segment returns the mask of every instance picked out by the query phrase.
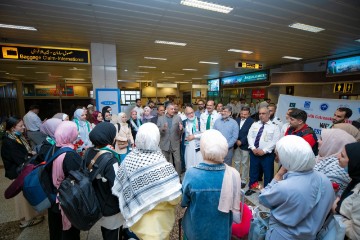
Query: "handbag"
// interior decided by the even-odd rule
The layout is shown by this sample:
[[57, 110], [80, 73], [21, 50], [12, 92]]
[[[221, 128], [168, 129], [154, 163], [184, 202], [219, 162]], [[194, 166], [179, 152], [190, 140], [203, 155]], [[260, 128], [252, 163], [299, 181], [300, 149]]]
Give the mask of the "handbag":
[[249, 240], [264, 240], [268, 229], [269, 229], [269, 226], [270, 212], [266, 211], [263, 211], [255, 210], [254, 218], [251, 220], [250, 231], [248, 237]]
[[333, 240], [344, 239], [346, 231], [346, 227], [344, 223], [343, 222], [343, 218], [341, 215], [335, 214], [331, 214], [326, 220], [320, 231], [318, 233], [316, 239], [319, 240]]

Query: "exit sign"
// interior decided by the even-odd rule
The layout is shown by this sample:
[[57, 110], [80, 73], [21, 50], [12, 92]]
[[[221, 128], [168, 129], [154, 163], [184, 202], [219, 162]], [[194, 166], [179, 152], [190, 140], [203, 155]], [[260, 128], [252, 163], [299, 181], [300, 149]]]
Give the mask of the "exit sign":
[[236, 62], [235, 67], [237, 68], [241, 68], [256, 69], [262, 69], [262, 65], [257, 63], [241, 62]]

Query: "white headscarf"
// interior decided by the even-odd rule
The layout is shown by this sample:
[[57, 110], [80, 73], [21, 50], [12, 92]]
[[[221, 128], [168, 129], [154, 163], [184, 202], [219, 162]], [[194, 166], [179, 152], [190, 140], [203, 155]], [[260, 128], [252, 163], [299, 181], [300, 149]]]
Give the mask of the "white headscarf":
[[224, 159], [228, 152], [228, 144], [226, 138], [217, 130], [212, 129], [206, 131], [201, 135], [200, 144], [200, 150], [204, 160], [205, 160], [217, 163], [223, 163]]
[[314, 168], [315, 164], [315, 156], [310, 145], [302, 138], [298, 136], [293, 135], [289, 135], [282, 138], [277, 142], [276, 146], [276, 150], [278, 154], [280, 163], [289, 171], [299, 172], [308, 171]]
[[135, 143], [137, 148], [143, 150], [157, 151], [161, 149], [159, 147], [160, 137], [160, 133], [158, 127], [153, 123], [146, 123], [142, 125], [141, 125], [137, 133]]
[[81, 109], [77, 109], [74, 113], [74, 118], [77, 119], [80, 126], [85, 126], [86, 122], [87, 121], [82, 120], [81, 117], [81, 116], [85, 110]]

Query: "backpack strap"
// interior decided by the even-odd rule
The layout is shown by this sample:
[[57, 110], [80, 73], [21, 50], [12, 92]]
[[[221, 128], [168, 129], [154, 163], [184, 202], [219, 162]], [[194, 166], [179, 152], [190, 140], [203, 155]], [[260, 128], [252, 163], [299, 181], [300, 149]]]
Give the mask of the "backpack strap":
[[117, 124], [118, 128], [118, 133], [119, 133], [121, 126], [118, 122]]
[[88, 171], [91, 172], [92, 172], [93, 165], [95, 164], [97, 159], [103, 154], [107, 152], [107, 151], [104, 150], [100, 150], [94, 157], [90, 162], [90, 163], [87, 167]]
[[45, 165], [47, 165], [51, 163], [59, 156], [64, 153], [69, 152], [75, 152], [72, 148], [66, 147], [62, 147], [64, 148], [61, 148], [54, 153], [49, 160], [47, 158], [49, 157], [49, 153], [47, 154], [46, 163]]

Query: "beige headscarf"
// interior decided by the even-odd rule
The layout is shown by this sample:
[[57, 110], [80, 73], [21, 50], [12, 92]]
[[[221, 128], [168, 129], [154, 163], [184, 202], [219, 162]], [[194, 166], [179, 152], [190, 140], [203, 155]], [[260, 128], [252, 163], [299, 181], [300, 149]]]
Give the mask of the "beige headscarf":
[[283, 167], [289, 171], [299, 172], [308, 171], [314, 168], [315, 164], [315, 156], [309, 144], [302, 138], [298, 136], [292, 135], [287, 135], [279, 140], [276, 144], [276, 150], [279, 156], [279, 160]]
[[351, 124], [347, 123], [338, 123], [333, 125], [333, 128], [341, 129], [345, 131], [351, 135], [356, 139], [356, 141], [360, 142], [360, 130], [356, 128], [356, 127]]
[[320, 161], [323, 159], [332, 155], [334, 155], [340, 153], [346, 144], [356, 142], [356, 139], [352, 136], [343, 130], [339, 129], [322, 129], [321, 134], [322, 139], [322, 143], [320, 147], [319, 146], [318, 160], [316, 161]]

